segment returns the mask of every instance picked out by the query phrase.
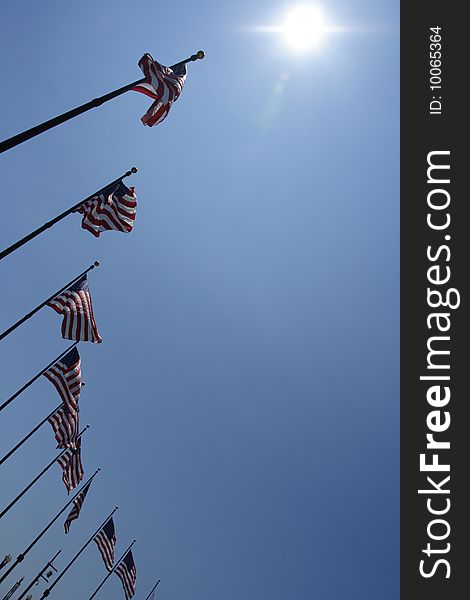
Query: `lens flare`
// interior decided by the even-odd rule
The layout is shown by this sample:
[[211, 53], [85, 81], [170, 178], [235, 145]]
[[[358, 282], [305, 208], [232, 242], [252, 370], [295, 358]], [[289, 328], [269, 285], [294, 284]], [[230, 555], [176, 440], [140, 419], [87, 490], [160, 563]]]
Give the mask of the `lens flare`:
[[288, 14], [282, 27], [282, 31], [287, 42], [296, 49], [301, 50], [317, 46], [326, 29], [322, 9], [318, 6], [300, 6]]

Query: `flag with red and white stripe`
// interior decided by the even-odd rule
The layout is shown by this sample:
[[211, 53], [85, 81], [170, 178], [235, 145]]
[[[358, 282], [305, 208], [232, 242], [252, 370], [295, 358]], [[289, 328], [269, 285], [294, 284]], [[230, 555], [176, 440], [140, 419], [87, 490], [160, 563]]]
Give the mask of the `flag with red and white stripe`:
[[186, 79], [186, 65], [179, 65], [173, 69], [164, 66], [155, 61], [150, 54], [146, 53], [140, 60], [138, 64], [143, 72], [146, 82], [138, 84], [132, 89], [153, 98], [155, 101], [141, 120], [143, 124], [151, 127], [162, 122], [167, 116], [173, 102], [177, 100], [181, 93]]
[[131, 550], [130, 549], [115, 570], [116, 575], [120, 578], [125, 592], [125, 596], [126, 600], [130, 600], [134, 596], [136, 589], [136, 568]]
[[86, 485], [76, 497], [73, 501], [73, 505], [71, 510], [64, 523], [64, 529], [66, 534], [69, 532], [71, 524], [74, 520], [78, 519], [84, 500], [89, 489], [91, 484], [91, 482]]
[[135, 218], [137, 203], [134, 188], [127, 188], [120, 180], [120, 182], [99, 195], [92, 198], [80, 206], [76, 212], [83, 214], [82, 227], [87, 230], [95, 236], [99, 238], [101, 232], [107, 230], [114, 230], [124, 232], [129, 232], [132, 230]]
[[51, 368], [44, 372], [44, 376], [55, 386], [66, 408], [72, 413], [76, 413], [78, 409], [78, 402], [82, 383], [81, 380], [81, 363], [79, 354], [76, 348], [72, 348], [67, 354], [54, 364]]
[[114, 555], [116, 540], [114, 522], [112, 516], [94, 538], [94, 540], [97, 545], [103, 559], [106, 568], [109, 572], [113, 569], [114, 561]]
[[83, 341], [90, 341], [96, 343], [103, 342], [99, 334], [94, 317], [91, 298], [88, 285], [87, 275], [85, 274], [77, 281], [66, 290], [47, 304], [63, 317], [61, 332], [64, 339]]
[[75, 444], [76, 448], [68, 448], [64, 453], [57, 461], [62, 469], [62, 479], [66, 488], [68, 493], [78, 486], [84, 475], [84, 471], [81, 460], [81, 438], [77, 437]]
[[64, 405], [59, 408], [48, 418], [48, 422], [51, 424], [57, 444], [57, 448], [75, 448], [76, 444], [79, 427], [79, 413], [68, 410]]

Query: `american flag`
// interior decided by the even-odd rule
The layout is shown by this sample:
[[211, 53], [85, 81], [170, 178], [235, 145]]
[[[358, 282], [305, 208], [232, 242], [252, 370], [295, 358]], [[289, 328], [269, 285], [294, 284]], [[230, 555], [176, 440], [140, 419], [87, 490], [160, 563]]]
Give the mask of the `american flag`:
[[56, 388], [66, 408], [72, 413], [77, 412], [78, 402], [80, 394], [81, 384], [81, 378], [80, 357], [76, 348], [71, 348], [73, 349], [69, 352], [43, 374]]
[[136, 587], [136, 568], [131, 550], [129, 550], [126, 555], [115, 569], [115, 573], [121, 580], [125, 593], [126, 600], [128, 600], [134, 596]]
[[79, 412], [72, 412], [64, 405], [59, 408], [48, 418], [48, 422], [51, 424], [57, 443], [57, 448], [75, 448], [78, 433], [79, 423]]
[[63, 481], [68, 493], [73, 489], [77, 487], [82, 479], [84, 474], [84, 470], [81, 461], [81, 438], [79, 437], [75, 441], [76, 448], [67, 448], [63, 455], [57, 460], [63, 471], [62, 478]]
[[123, 232], [130, 232], [133, 227], [137, 205], [134, 188], [128, 188], [120, 181], [117, 185], [107, 190], [98, 196], [95, 196], [80, 206], [76, 211], [84, 215], [82, 221], [82, 228], [91, 232], [94, 236], [99, 237], [101, 232], [107, 230], [115, 230]]
[[64, 523], [64, 529], [66, 534], [69, 532], [72, 521], [78, 519], [84, 500], [89, 489], [91, 484], [91, 481], [82, 489], [73, 501], [72, 508]]
[[90, 341], [96, 343], [103, 342], [97, 329], [93, 313], [91, 297], [89, 292], [87, 275], [85, 274], [80, 279], [54, 299], [47, 304], [58, 313], [63, 315], [61, 332], [64, 339], [83, 341]]
[[153, 59], [151, 55], [147, 53], [140, 60], [138, 64], [143, 72], [146, 82], [138, 84], [132, 90], [143, 93], [155, 100], [141, 120], [144, 125], [153, 126], [162, 122], [166, 117], [170, 109], [173, 102], [176, 101], [181, 93], [186, 77], [186, 65], [177, 66], [174, 70], [168, 67], [163, 66]]
[[113, 569], [114, 561], [114, 553], [116, 541], [114, 522], [112, 516], [94, 538], [95, 543], [96, 543], [101, 554], [106, 568], [109, 572]]

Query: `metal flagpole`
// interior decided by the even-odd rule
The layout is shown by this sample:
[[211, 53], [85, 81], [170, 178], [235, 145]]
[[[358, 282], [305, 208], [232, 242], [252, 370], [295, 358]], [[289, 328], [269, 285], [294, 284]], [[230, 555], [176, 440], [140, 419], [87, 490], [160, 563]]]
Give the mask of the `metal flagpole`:
[[[54, 458], [25, 488], [18, 494], [0, 514], [0, 519], [9, 511], [36, 482], [54, 463], [58, 461], [69, 448], [66, 448], [61, 451], [59, 455]], [[85, 430], [89, 428], [89, 425], [88, 425], [78, 434], [77, 439], [81, 437]]]
[[96, 267], [99, 266], [99, 262], [95, 260], [94, 264], [89, 267], [83, 272], [56, 292], [30, 312], [1, 334], [0, 335], [0, 340], [4, 339], [8, 335], [18, 327], [24, 322], [30, 318], [37, 312], [46, 305], [57, 296], [72, 285], [77, 281], [84, 275]]
[[19, 442], [18, 442], [14, 448], [13, 448], [5, 455], [0, 459], [0, 466], [18, 449], [42, 426], [49, 418], [53, 416], [56, 411], [60, 409], [60, 408], [65, 405], [61, 404], [55, 409], [37, 425]]
[[51, 362], [37, 374], [28, 382], [8, 399], [4, 403], [0, 405], [0, 412], [14, 400], [18, 396], [33, 383], [50, 368], [77, 345], [80, 342], [76, 341], [59, 355], [58, 357]]
[[[145, 600], [149, 600], [150, 598], [150, 597], [160, 582], [160, 579], [158, 579], [156, 583], [148, 595]], [[19, 598], [18, 600], [20, 600]]]
[[22, 600], [28, 592], [39, 580], [42, 576], [48, 583], [48, 580], [44, 578], [44, 574], [50, 566], [56, 571], [58, 570], [54, 568], [53, 562], [60, 553], [61, 551], [60, 549], [55, 555], [43, 568], [36, 576], [17, 599], [18, 600]]
[[10, 561], [11, 563], [12, 558], [10, 554], [7, 554], [0, 563], [0, 570], [4, 568]]
[[49, 595], [52, 590], [75, 561], [99, 532], [118, 509], [118, 507], [116, 507], [105, 520], [102, 524], [88, 540], [62, 571], [55, 581], [53, 582], [51, 586], [44, 591], [40, 599], [42, 600]]
[[[146, 82], [145, 77], [140, 79], [113, 91], [103, 96], [94, 99], [78, 107], [40, 124], [8, 139], [0, 142], [0, 153], [4, 152], [44, 132], [75, 117], [112, 99], [130, 90], [137, 85]], [[195, 60], [204, 58], [204, 52], [199, 50], [196, 54], [171, 66], [172, 69]]]
[[75, 494], [56, 515], [49, 523], [36, 537], [22, 553], [20, 553], [14, 562], [4, 574], [0, 577], [0, 583], [2, 583], [7, 576], [14, 570], [19, 563], [23, 561], [25, 557], [28, 553], [50, 528], [60, 516], [68, 507], [82, 491], [93, 479], [100, 470], [99, 467], [95, 472], [81, 488]]
[[136, 540], [133, 540], [133, 541], [121, 556], [117, 562], [115, 564], [112, 569], [106, 576], [90, 597], [89, 600], [92, 600], [107, 580], [119, 565], [130, 549], [136, 542]]
[[79, 208], [81, 205], [104, 192], [121, 181], [122, 179], [138, 172], [136, 167], [132, 167], [131, 169], [121, 176], [108, 184], [62, 213], [57, 216], [29, 234], [7, 248], [0, 253], [0, 260], [1, 260], [55, 224]]
[[9, 600], [15, 592], [20, 586], [22, 582], [24, 579], [24, 577], [23, 577], [18, 581], [17, 581], [9, 591], [3, 598], [2, 600]]

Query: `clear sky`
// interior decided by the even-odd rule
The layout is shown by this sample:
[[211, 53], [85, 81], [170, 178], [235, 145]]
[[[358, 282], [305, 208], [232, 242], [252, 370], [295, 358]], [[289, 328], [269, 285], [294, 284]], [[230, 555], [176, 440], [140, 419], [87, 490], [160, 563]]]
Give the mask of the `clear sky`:
[[[159, 576], [159, 600], [196, 600], [394, 600], [398, 598], [399, 489], [398, 382], [399, 273], [398, 196], [399, 50], [398, 3], [391, 0], [333, 0], [324, 6], [328, 21], [337, 27], [315, 51], [300, 53], [286, 47], [280, 35], [256, 29], [277, 23], [291, 5], [288, 1], [230, 2], [176, 0], [170, 3], [83, 0], [78, 3], [18, 0], [2, 7], [0, 127], [1, 140], [142, 76], [136, 62], [146, 52], [168, 65], [203, 48], [207, 58], [191, 65], [184, 91], [164, 123], [150, 130], [139, 123], [151, 100], [132, 92], [0, 156], [3, 203], [2, 249], [135, 165], [140, 171], [126, 182], [135, 186], [139, 205], [133, 233], [105, 232], [99, 240], [80, 228], [80, 217], [74, 214], [0, 263], [2, 331], [98, 258], [102, 264], [88, 278], [103, 344], [79, 344], [85, 386], [81, 398], [81, 423], [92, 425], [82, 441], [85, 475], [102, 468], [68, 537], [62, 533], [62, 518], [1, 587], [3, 595], [22, 574], [28, 579], [61, 547], [57, 567], [62, 568], [115, 505], [118, 556], [134, 538], [138, 580], [136, 600], [143, 600]], [[60, 317], [47, 307], [0, 343], [1, 402], [69, 345], [60, 336]], [[7, 551], [16, 556], [67, 500], [58, 465], [53, 467], [0, 523], [0, 560]], [[0, 415], [1, 455], [59, 403], [53, 386], [42, 377]], [[0, 470], [0, 509], [55, 455], [52, 433], [46, 425]], [[106, 572], [95, 545], [91, 545], [52, 592], [50, 599], [86, 600]], [[115, 575], [97, 596], [103, 600], [125, 598]]]

